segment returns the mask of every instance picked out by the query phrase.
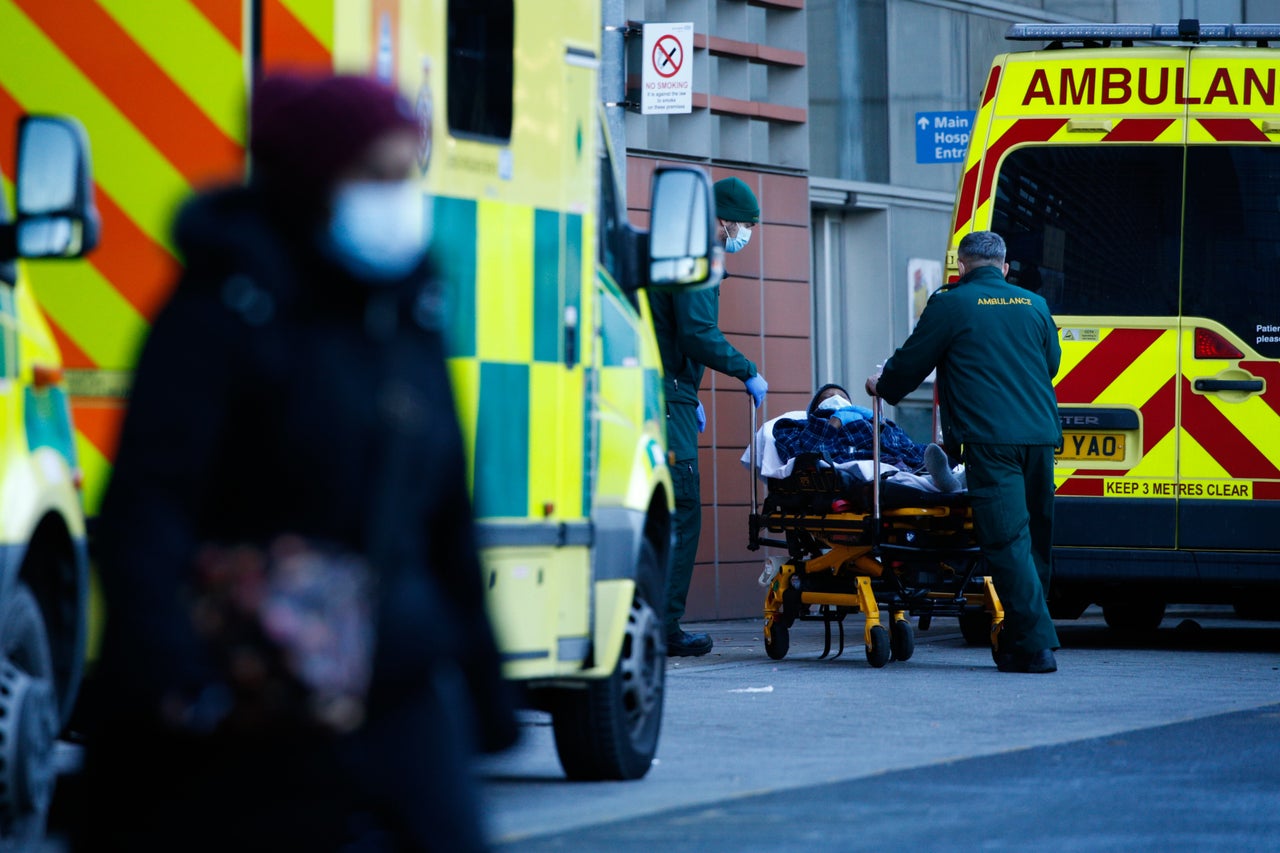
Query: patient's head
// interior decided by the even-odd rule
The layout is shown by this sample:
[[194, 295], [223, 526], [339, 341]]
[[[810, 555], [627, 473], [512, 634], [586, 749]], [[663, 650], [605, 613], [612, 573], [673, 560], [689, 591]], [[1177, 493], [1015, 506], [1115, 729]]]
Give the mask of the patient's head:
[[829, 383], [820, 387], [814, 396], [808, 408], [808, 413], [813, 414], [821, 410], [833, 410], [852, 405], [849, 392], [840, 385], [833, 383]]

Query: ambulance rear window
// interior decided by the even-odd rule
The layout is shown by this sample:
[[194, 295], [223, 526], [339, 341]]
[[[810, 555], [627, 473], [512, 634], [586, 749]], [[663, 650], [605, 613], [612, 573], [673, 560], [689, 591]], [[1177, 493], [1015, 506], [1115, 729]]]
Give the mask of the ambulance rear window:
[[1015, 150], [1004, 160], [998, 178], [992, 228], [1007, 239], [1011, 281], [1044, 295], [1054, 315], [1178, 317], [1206, 318], [1223, 324], [1264, 357], [1280, 359], [1280, 147], [1260, 146], [1103, 146], [1035, 146]]
[[447, 113], [450, 132], [457, 136], [472, 137], [499, 143], [509, 141], [511, 134], [513, 106], [514, 64], [514, 14], [512, 0], [450, 0], [448, 7], [448, 26]]
[[1177, 314], [1178, 261], [1183, 153], [1178, 147], [1073, 146], [1024, 147], [1007, 155], [998, 177], [992, 228], [1006, 238], [1012, 281], [1044, 296], [1055, 315], [1143, 316]]
[[1205, 317], [1222, 323], [1265, 358], [1280, 358], [1280, 150], [1264, 145], [1190, 147], [1187, 154], [1186, 213], [1183, 277], [1183, 314], [1189, 317]]

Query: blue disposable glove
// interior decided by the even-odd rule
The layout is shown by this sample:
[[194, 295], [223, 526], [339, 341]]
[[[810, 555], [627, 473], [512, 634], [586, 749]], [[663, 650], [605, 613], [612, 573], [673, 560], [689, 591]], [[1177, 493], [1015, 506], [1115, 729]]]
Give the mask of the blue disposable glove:
[[702, 402], [698, 402], [695, 414], [695, 416], [698, 434], [705, 432], [706, 422], [706, 417], [704, 408]]
[[759, 408], [764, 399], [768, 389], [768, 384], [762, 375], [758, 374], [746, 380], [745, 384], [747, 392], [753, 397], [755, 408]]
[[843, 407], [834, 411], [832, 415], [840, 420], [841, 424], [846, 425], [855, 421], [862, 420], [872, 420], [875, 414], [870, 409], [856, 405], [852, 405], [847, 407]]

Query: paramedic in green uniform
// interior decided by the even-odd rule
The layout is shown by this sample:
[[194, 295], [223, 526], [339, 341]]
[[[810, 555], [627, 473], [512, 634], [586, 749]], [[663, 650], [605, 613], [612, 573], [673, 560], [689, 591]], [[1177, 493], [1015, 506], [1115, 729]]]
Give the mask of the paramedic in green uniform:
[[895, 404], [920, 384], [932, 369], [937, 369], [944, 445], [950, 452], [962, 451], [976, 532], [1006, 614], [996, 659], [1000, 672], [1055, 672], [1058, 638], [1046, 605], [1045, 592], [1049, 584], [1054, 492], [1054, 447], [1062, 438], [1053, 381], [1062, 355], [1054, 322], [1043, 297], [1006, 282], [1005, 243], [995, 232], [980, 231], [965, 235], [958, 247], [959, 282], [942, 287], [929, 301], [914, 331], [884, 366], [882, 373], [867, 380], [866, 391]]
[[[652, 315], [663, 364], [669, 458], [675, 493], [674, 548], [668, 571], [665, 617], [668, 655], [695, 656], [707, 654], [714, 644], [709, 634], [685, 632], [681, 627], [701, 529], [701, 506], [698, 461], [698, 436], [705, 428], [705, 413], [697, 394], [705, 367], [744, 381], [756, 407], [763, 401], [768, 386], [754, 364], [727, 341], [718, 326], [719, 286], [690, 292], [648, 291]], [[751, 227], [759, 222], [759, 204], [747, 184], [735, 176], [715, 183], [716, 212], [719, 222], [719, 235], [729, 253], [741, 250], [751, 237]]]

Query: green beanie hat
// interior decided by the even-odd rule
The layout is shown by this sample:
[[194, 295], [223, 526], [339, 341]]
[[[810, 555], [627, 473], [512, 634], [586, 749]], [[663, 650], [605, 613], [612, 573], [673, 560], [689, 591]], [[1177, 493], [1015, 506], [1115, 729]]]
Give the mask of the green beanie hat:
[[728, 177], [715, 183], [714, 189], [717, 217], [726, 221], [755, 224], [759, 222], [760, 209], [755, 195], [746, 183], [738, 177]]

